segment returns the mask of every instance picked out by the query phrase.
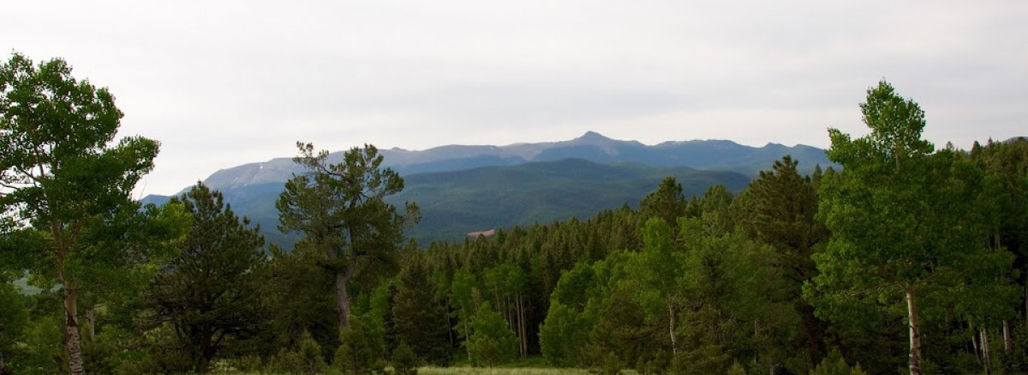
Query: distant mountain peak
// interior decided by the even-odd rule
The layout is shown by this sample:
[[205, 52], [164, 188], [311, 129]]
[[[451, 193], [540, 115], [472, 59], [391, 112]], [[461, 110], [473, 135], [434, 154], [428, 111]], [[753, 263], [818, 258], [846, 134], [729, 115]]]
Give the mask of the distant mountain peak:
[[603, 141], [607, 141], [611, 140], [611, 139], [599, 133], [592, 131], [587, 131], [586, 133], [576, 139], [577, 140]]

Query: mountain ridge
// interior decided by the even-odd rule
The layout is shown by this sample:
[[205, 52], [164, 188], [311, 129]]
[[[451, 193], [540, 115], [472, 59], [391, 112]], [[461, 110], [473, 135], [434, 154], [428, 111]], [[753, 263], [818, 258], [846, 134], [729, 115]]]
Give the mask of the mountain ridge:
[[[389, 199], [390, 203], [416, 202], [422, 209], [422, 222], [407, 233], [423, 243], [439, 240], [460, 241], [466, 233], [488, 229], [589, 217], [600, 211], [625, 205], [634, 206], [666, 176], [676, 177], [687, 197], [701, 194], [712, 185], [723, 184], [731, 191], [739, 191], [761, 170], [769, 169], [774, 161], [787, 154], [799, 161], [802, 173], [808, 173], [816, 165], [829, 166], [824, 150], [806, 145], [786, 146], [770, 142], [762, 147], [745, 146], [728, 140], [700, 140], [665, 142], [654, 145], [612, 139], [594, 131], [568, 141], [514, 144], [505, 146], [475, 145], [446, 145], [419, 151], [410, 151], [393, 148], [380, 151], [384, 159], [383, 165], [394, 169], [405, 178], [406, 189]], [[238, 215], [252, 219], [269, 241], [288, 249], [297, 235], [277, 232], [277, 213], [274, 206], [284, 182], [294, 174], [305, 172], [289, 158], [275, 158], [264, 162], [250, 163], [220, 170], [202, 181], [210, 188], [220, 190]], [[151, 195], [143, 198], [142, 203], [163, 204], [169, 196]], [[342, 151], [329, 154], [330, 163], [342, 160]]]
[[[831, 165], [820, 148], [799, 144], [791, 147], [769, 142], [763, 147], [745, 146], [730, 140], [704, 140], [668, 141], [652, 145], [646, 145], [634, 140], [629, 141], [612, 139], [594, 131], [589, 131], [579, 137], [565, 141], [508, 144], [504, 146], [486, 145], [445, 145], [417, 151], [394, 148], [379, 150], [384, 159], [383, 166], [392, 168], [402, 175], [467, 169], [485, 166], [515, 165], [535, 161], [553, 161], [574, 158], [601, 163], [630, 162], [659, 166], [682, 166], [699, 169], [733, 170], [753, 176], [771, 164], [767, 163], [788, 153], [801, 162], [801, 168], [812, 169], [815, 164]], [[294, 174], [304, 172], [288, 157], [278, 157], [262, 162], [248, 163], [219, 170], [202, 181], [211, 188], [218, 189], [275, 182], [284, 182]], [[343, 151], [336, 151], [329, 154], [329, 162], [340, 162]]]

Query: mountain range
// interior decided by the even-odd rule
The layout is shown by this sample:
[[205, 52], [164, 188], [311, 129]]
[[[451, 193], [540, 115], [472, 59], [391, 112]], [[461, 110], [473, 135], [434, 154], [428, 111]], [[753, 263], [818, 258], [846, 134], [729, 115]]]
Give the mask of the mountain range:
[[[380, 151], [384, 158], [383, 164], [404, 176], [406, 189], [390, 199], [395, 203], [414, 201], [422, 208], [422, 221], [407, 234], [423, 243], [435, 240], [460, 240], [469, 232], [567, 219], [571, 217], [586, 218], [601, 210], [628, 205], [634, 206], [666, 176], [674, 176], [682, 185], [687, 196], [703, 193], [711, 185], [722, 184], [732, 191], [739, 191], [761, 170], [768, 169], [774, 161], [788, 154], [798, 161], [801, 172], [808, 173], [817, 165], [830, 166], [823, 149], [802, 145], [791, 147], [770, 143], [762, 147], [751, 147], [724, 140], [700, 140], [662, 143], [650, 146], [634, 141], [613, 140], [592, 131], [570, 141], [489, 146], [448, 145], [416, 152], [395, 148]], [[265, 162], [251, 163], [217, 171], [203, 181], [205, 185], [221, 191], [235, 212], [259, 224], [269, 241], [288, 248], [296, 236], [278, 233], [275, 202], [284, 182], [293, 175], [306, 172], [289, 158], [277, 158]], [[152, 195], [144, 198], [142, 202], [161, 204], [170, 197]], [[329, 154], [329, 162], [341, 161], [342, 151]]]

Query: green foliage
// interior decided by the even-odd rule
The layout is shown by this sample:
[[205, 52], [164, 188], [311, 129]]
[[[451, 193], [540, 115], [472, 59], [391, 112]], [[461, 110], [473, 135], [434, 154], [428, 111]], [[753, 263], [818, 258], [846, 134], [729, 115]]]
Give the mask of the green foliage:
[[599, 375], [621, 375], [624, 367], [623, 363], [615, 353], [607, 352], [603, 356], [599, 367], [593, 370], [592, 372]]
[[[740, 228], [748, 237], [772, 247], [770, 266], [779, 271], [783, 280], [781, 287], [782, 298], [788, 299], [794, 306], [802, 322], [802, 327], [795, 340], [805, 341], [808, 365], [814, 365], [820, 361], [823, 351], [824, 322], [815, 316], [813, 307], [802, 298], [802, 283], [817, 274], [817, 270], [811, 257], [814, 249], [828, 239], [828, 230], [816, 218], [818, 199], [814, 181], [800, 176], [797, 170], [797, 162], [787, 155], [773, 164], [771, 171], [763, 171], [732, 205]], [[766, 342], [773, 346], [780, 343]]]
[[837, 350], [832, 350], [829, 355], [820, 362], [815, 369], [811, 370], [809, 374], [812, 375], [866, 375], [859, 365], [850, 366]]
[[383, 359], [381, 346], [375, 343], [362, 321], [352, 316], [350, 320], [350, 326], [342, 330], [340, 342], [342, 342], [334, 355], [333, 366], [341, 370], [343, 374], [356, 375], [372, 374], [381, 372], [379, 365]]
[[15, 349], [16, 341], [20, 338], [27, 327], [29, 321], [28, 311], [25, 306], [26, 299], [18, 293], [14, 285], [0, 280], [0, 315], [0, 375], [11, 371], [10, 364], [6, 363], [3, 358], [11, 356]]
[[147, 341], [130, 328], [114, 324], [107, 324], [98, 332], [94, 338], [85, 340], [83, 346], [86, 362], [91, 372], [116, 375], [129, 375], [149, 372], [148, 365], [153, 363], [154, 357], [153, 351], [147, 350]]
[[435, 284], [429, 279], [428, 270], [420, 259], [410, 259], [400, 272], [391, 312], [396, 334], [396, 342], [407, 342], [418, 357], [432, 364], [443, 365], [449, 362], [452, 348], [449, 339], [450, 325], [446, 303], [442, 301]]
[[[477, 282], [475, 276], [466, 270], [458, 269], [453, 274], [450, 289], [449, 299], [451, 306], [455, 311], [457, 321], [457, 325], [453, 327], [465, 342], [470, 338], [471, 332], [470, 326], [474, 311]], [[469, 362], [471, 359], [470, 352], [465, 345], [465, 351]]]
[[507, 323], [502, 316], [493, 310], [489, 302], [485, 302], [478, 310], [474, 316], [471, 325], [472, 334], [469, 340], [465, 342], [471, 355], [472, 363], [483, 366], [495, 366], [513, 360], [517, 352], [517, 339], [512, 331], [508, 328]]
[[579, 313], [559, 302], [552, 301], [546, 319], [539, 327], [539, 336], [541, 353], [548, 363], [555, 366], [568, 367], [584, 364], [585, 360], [582, 351], [586, 344], [588, 330], [583, 325]]
[[412, 349], [405, 341], [401, 341], [392, 354], [391, 359], [394, 374], [399, 375], [417, 375], [418, 371], [419, 360]]
[[62, 350], [62, 340], [61, 327], [58, 319], [50, 316], [42, 316], [33, 318], [25, 329], [21, 338], [19, 347], [11, 353], [9, 357], [5, 356], [5, 360], [9, 363], [15, 374], [47, 375], [58, 373], [67, 372], [66, 355]]
[[[336, 312], [340, 328], [347, 326], [350, 312], [349, 282], [354, 279], [368, 281], [395, 265], [395, 253], [404, 229], [418, 221], [418, 207], [412, 203], [408, 203], [404, 214], [399, 213], [394, 205], [384, 202], [386, 197], [402, 191], [405, 182], [394, 170], [381, 167], [383, 159], [374, 146], [366, 145], [363, 149], [355, 147], [344, 153], [342, 162], [337, 164], [328, 163], [328, 151], [315, 152], [312, 144], [297, 143], [300, 155], [293, 160], [309, 169], [309, 174], [295, 176], [287, 182], [276, 204], [279, 214], [281, 232], [301, 232], [304, 236], [295, 246], [323, 256], [321, 260], [329, 271], [335, 275], [335, 287], [337, 299]], [[372, 289], [369, 282], [364, 288]]]
[[[84, 373], [78, 329], [77, 299], [106, 283], [117, 285], [119, 279], [105, 280], [101, 276], [119, 276], [127, 273], [116, 272], [137, 259], [137, 254], [120, 247], [96, 246], [93, 238], [112, 238], [108, 228], [120, 226], [122, 220], [133, 217], [139, 206], [130, 200], [130, 193], [139, 179], [151, 170], [159, 147], [156, 141], [140, 137], [125, 137], [112, 146], [123, 114], [114, 104], [114, 98], [106, 88], [97, 88], [87, 81], [77, 81], [71, 74], [71, 67], [59, 58], [36, 64], [16, 52], [8, 62], [0, 66], [0, 184], [5, 192], [0, 197], [0, 218], [13, 215], [43, 234], [36, 246], [18, 249], [14, 256], [27, 262], [33, 274], [51, 285], [59, 284], [65, 296], [65, 345], [70, 373]], [[149, 247], [135, 249], [141, 252], [150, 251]]]
[[734, 361], [732, 365], [728, 370], [727, 375], [746, 375], [746, 371], [738, 361]]
[[311, 375], [324, 373], [327, 367], [323, 356], [321, 347], [306, 330], [299, 339], [295, 348], [282, 348], [269, 362], [269, 371], [283, 373]]
[[550, 297], [550, 307], [544, 323], [540, 328], [539, 338], [543, 356], [550, 364], [563, 366], [599, 364], [605, 354], [597, 352], [594, 343], [593, 330], [602, 314], [602, 310], [610, 304], [609, 297], [619, 282], [629, 274], [628, 265], [633, 256], [624, 252], [616, 252], [591, 265], [581, 262], [562, 275]]
[[[320, 342], [325, 344], [322, 349], [338, 348], [340, 332], [336, 311], [336, 297], [330, 291], [334, 288], [335, 274], [326, 271], [321, 261], [324, 255], [305, 248], [299, 248], [289, 253], [271, 247], [271, 260], [267, 267], [267, 280], [262, 286], [261, 293], [266, 300], [270, 319], [265, 329], [258, 333], [261, 352], [265, 354], [276, 354], [281, 348], [294, 345], [294, 340], [307, 331]], [[325, 351], [326, 356], [332, 355], [332, 351]]]
[[1028, 373], [1028, 325], [1020, 324], [1013, 329], [1012, 336], [1012, 346], [1009, 352], [1004, 351], [1000, 353], [999, 359], [1001, 369], [1009, 374]]
[[830, 130], [832, 141], [829, 158], [843, 165], [843, 172], [825, 176], [821, 182], [821, 203], [819, 212], [833, 236], [823, 251], [812, 256], [820, 272], [805, 289], [805, 296], [817, 309], [819, 316], [842, 322], [859, 323], [875, 315], [863, 313], [869, 309], [879, 309], [895, 317], [905, 316], [911, 328], [910, 367], [912, 373], [918, 373], [922, 356], [920, 335], [929, 335], [921, 319], [934, 319], [938, 307], [950, 303], [957, 305], [957, 314], [991, 322], [1011, 315], [1011, 299], [990, 297], [1011, 296], [1008, 275], [1012, 259], [1007, 252], [991, 250], [987, 248], [984, 204], [981, 172], [949, 148], [934, 153], [932, 144], [921, 139], [925, 115], [915, 102], [901, 98], [888, 83], [883, 82], [868, 91], [867, 102], [861, 105], [865, 122], [871, 129], [871, 135], [854, 140], [835, 129]]
[[589, 336], [592, 347], [592, 356], [606, 368], [609, 355], [614, 353], [618, 363], [632, 365], [653, 357], [667, 342], [661, 339], [662, 335], [653, 324], [647, 324], [646, 315], [641, 305], [630, 297], [629, 291], [622, 288], [616, 288], [610, 297], [603, 300], [598, 319], [592, 327]]
[[147, 305], [153, 310], [152, 325], [169, 324], [174, 328], [177, 340], [168, 350], [183, 350], [190, 363], [184, 363], [185, 369], [200, 372], [207, 372], [210, 363], [227, 345], [255, 334], [262, 324], [263, 312], [258, 291], [258, 272], [264, 260], [262, 249], [263, 241], [256, 228], [248, 228], [248, 219], [238, 219], [229, 207], [225, 207], [220, 192], [208, 190], [201, 182], [180, 198], [173, 200], [173, 204], [181, 203], [192, 218], [192, 225], [180, 247], [181, 254], [154, 276], [146, 295]]
[[640, 213], [643, 217], [650, 218], [660, 218], [666, 223], [676, 223], [679, 217], [685, 216], [687, 203], [683, 194], [681, 184], [678, 183], [674, 177], [667, 176], [660, 184], [657, 190], [646, 196], [640, 203]]

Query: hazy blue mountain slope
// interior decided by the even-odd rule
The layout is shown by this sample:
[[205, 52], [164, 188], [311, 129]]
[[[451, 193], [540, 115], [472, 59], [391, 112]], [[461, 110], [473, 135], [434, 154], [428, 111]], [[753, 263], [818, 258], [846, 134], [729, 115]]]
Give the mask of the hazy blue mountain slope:
[[456, 240], [468, 232], [561, 220], [572, 217], [587, 218], [602, 210], [626, 205], [636, 206], [641, 198], [655, 189], [665, 176], [673, 176], [681, 182], [686, 196], [701, 194], [712, 185], [723, 184], [734, 192], [745, 187], [749, 180], [747, 176], [734, 172], [704, 171], [681, 167], [657, 167], [634, 164], [605, 165], [578, 159], [567, 159], [553, 162], [536, 162], [506, 167], [486, 167], [466, 171], [413, 175], [407, 177], [407, 188], [395, 197], [396, 202], [415, 201], [422, 209], [422, 223], [410, 231], [410, 235], [423, 240], [445, 239]]
[[[547, 223], [572, 217], [587, 218], [602, 210], [627, 205], [636, 206], [640, 199], [655, 189], [665, 176], [675, 176], [682, 185], [686, 195], [702, 194], [710, 185], [723, 184], [733, 191], [740, 191], [750, 179], [739, 172], [707, 171], [681, 167], [658, 167], [624, 163], [606, 165], [578, 159], [568, 159], [554, 162], [535, 162], [512, 166], [484, 167], [461, 171], [417, 174], [406, 176], [406, 190], [390, 199], [392, 203], [415, 202], [421, 207], [422, 222], [407, 233], [424, 244], [436, 240], [462, 240], [468, 232], [536, 223]], [[277, 231], [277, 213], [274, 204], [283, 185], [275, 183], [244, 186], [223, 190], [226, 201], [238, 215], [246, 216], [261, 227], [268, 241], [289, 248], [298, 235], [285, 235]], [[148, 202], [161, 203], [154, 197], [148, 197]]]
[[[568, 141], [514, 144], [505, 146], [449, 145], [419, 151], [412, 151], [394, 148], [380, 150], [384, 158], [384, 164], [405, 175], [433, 172], [455, 171], [486, 166], [504, 166], [536, 161], [556, 161], [572, 158], [581, 159], [603, 164], [625, 162], [657, 166], [682, 166], [698, 169], [735, 171], [753, 176], [760, 170], [768, 168], [772, 162], [789, 153], [800, 162], [799, 169], [808, 173], [816, 164], [829, 165], [823, 150], [803, 145], [789, 147], [778, 144], [769, 144], [762, 147], [751, 147], [724, 140], [700, 140], [680, 142], [667, 142], [652, 146], [633, 141], [614, 140], [594, 132], [588, 132], [581, 137]], [[204, 180], [205, 184], [219, 190], [236, 187], [286, 181], [293, 173], [304, 172], [288, 158], [277, 158], [264, 162], [247, 164], [220, 170]], [[341, 160], [341, 151], [330, 154], [329, 161]]]

